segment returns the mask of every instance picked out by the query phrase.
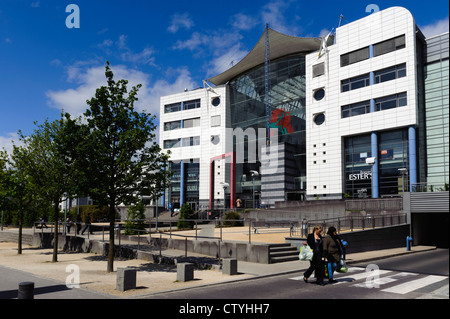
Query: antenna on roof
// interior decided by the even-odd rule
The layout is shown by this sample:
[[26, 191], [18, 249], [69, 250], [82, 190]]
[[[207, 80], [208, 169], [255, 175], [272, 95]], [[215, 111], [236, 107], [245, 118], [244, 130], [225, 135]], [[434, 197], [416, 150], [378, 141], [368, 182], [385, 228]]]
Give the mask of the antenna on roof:
[[342, 13], [339, 17], [339, 22], [338, 27], [340, 27], [343, 19], [344, 20], [348, 23], [348, 22], [343, 15]]

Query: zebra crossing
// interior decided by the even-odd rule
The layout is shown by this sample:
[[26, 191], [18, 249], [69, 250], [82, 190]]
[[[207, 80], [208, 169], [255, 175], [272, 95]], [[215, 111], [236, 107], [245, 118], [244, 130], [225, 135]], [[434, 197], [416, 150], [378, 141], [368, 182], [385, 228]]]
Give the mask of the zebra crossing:
[[[395, 271], [378, 269], [377, 265], [369, 265], [365, 268], [361, 267], [349, 267], [349, 268], [347, 273], [334, 273], [334, 279], [338, 280], [332, 286], [347, 284], [351, 287], [366, 288], [376, 288], [383, 292], [398, 294], [403, 295], [420, 290], [426, 290], [428, 286], [432, 290], [436, 288], [434, 285], [439, 283], [448, 285], [448, 276], [428, 275], [421, 274], [410, 272], [399, 272]], [[303, 280], [303, 275], [301, 276], [289, 278], [291, 280]]]

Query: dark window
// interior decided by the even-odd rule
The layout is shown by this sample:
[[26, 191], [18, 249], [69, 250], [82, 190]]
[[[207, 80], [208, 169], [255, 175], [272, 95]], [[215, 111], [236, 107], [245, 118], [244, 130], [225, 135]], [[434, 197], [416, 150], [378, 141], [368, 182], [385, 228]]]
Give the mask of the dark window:
[[370, 101], [365, 101], [363, 102], [346, 105], [341, 107], [342, 113], [342, 118], [344, 118], [370, 113]]
[[314, 121], [316, 125], [322, 125], [325, 121], [325, 115], [323, 113], [319, 113], [321, 114], [318, 114], [314, 117]]
[[406, 76], [406, 63], [399, 65], [384, 69], [377, 71], [374, 73], [375, 77], [375, 82], [376, 84], [392, 80]]
[[317, 101], [319, 101], [323, 99], [325, 95], [325, 93], [324, 89], [321, 88], [321, 89], [316, 90], [313, 95], [314, 99]]
[[370, 85], [370, 77], [369, 73], [364, 75], [344, 80], [341, 81], [341, 92], [345, 92], [368, 86]]
[[391, 52], [404, 48], [405, 48], [405, 35], [403, 35], [398, 37], [394, 38], [378, 43], [373, 46], [374, 48], [374, 57], [382, 55]]
[[164, 142], [164, 147], [165, 149], [176, 148], [180, 147], [180, 144], [181, 140], [179, 137], [178, 139], [166, 140]]
[[346, 54], [341, 55], [341, 67], [345, 66], [362, 61], [368, 59], [369, 59], [369, 47], [366, 47]]
[[325, 65], [323, 62], [312, 66], [312, 75], [313, 77], [317, 77], [324, 74], [325, 72]]
[[196, 100], [195, 100], [184, 102], [184, 110], [194, 109], [196, 108], [200, 108], [200, 99]]
[[216, 107], [220, 105], [220, 98], [218, 97], [214, 98], [212, 101], [212, 105]]
[[181, 121], [174, 121], [172, 122], [168, 122], [164, 123], [164, 131], [169, 131], [179, 129], [181, 128]]
[[170, 113], [174, 112], [181, 111], [181, 103], [177, 103], [173, 104], [165, 105], [165, 113]]
[[404, 93], [396, 94], [388, 96], [375, 99], [375, 111], [380, 111], [394, 108], [399, 107], [406, 106], [407, 104], [407, 95], [405, 91]]

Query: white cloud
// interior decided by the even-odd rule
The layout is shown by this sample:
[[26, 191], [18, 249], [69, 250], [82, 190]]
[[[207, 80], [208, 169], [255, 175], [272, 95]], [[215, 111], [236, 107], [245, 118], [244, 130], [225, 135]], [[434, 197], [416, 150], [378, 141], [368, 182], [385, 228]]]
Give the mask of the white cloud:
[[281, 33], [291, 35], [295, 35], [299, 33], [300, 29], [297, 25], [293, 24], [289, 24], [289, 20], [285, 19], [285, 13], [289, 8], [293, 0], [277, 0], [269, 3], [264, 6], [261, 13], [261, 17], [263, 22], [269, 24], [269, 27]]
[[22, 145], [22, 142], [20, 142], [19, 137], [17, 133], [10, 133], [6, 136], [0, 136], [0, 150], [6, 150], [9, 155], [11, 155], [13, 150], [13, 145], [18, 145], [16, 146]]
[[[128, 68], [122, 65], [115, 65], [110, 67], [114, 74], [114, 80], [124, 79], [128, 80], [128, 90], [138, 84], [142, 84], [137, 96], [139, 100], [135, 104], [136, 109], [140, 111], [145, 111], [155, 115], [159, 114], [160, 102], [160, 96], [181, 92], [186, 88], [194, 88], [195, 84], [189, 72], [186, 68], [168, 71], [164, 78], [156, 81], [152, 84], [150, 80], [150, 76], [144, 72]], [[54, 91], [49, 91], [46, 93], [49, 105], [54, 108], [61, 109], [75, 117], [81, 115], [88, 107], [86, 101], [94, 97], [97, 88], [107, 85], [105, 75], [105, 66], [81, 66], [78, 64], [67, 68], [67, 78], [68, 82], [75, 83], [77, 87], [64, 90]]]
[[179, 14], [181, 13], [175, 13], [171, 18], [171, 22], [168, 28], [168, 32], [175, 33], [181, 28], [188, 30], [194, 26], [194, 23], [189, 13], [185, 13]]
[[441, 34], [447, 32], [449, 32], [449, 17], [445, 18], [434, 22], [434, 23], [427, 25], [419, 27], [426, 38]]
[[231, 23], [232, 27], [239, 30], [243, 30], [247, 31], [252, 29], [253, 28], [259, 24], [258, 20], [254, 17], [242, 13], [238, 13], [231, 17]]

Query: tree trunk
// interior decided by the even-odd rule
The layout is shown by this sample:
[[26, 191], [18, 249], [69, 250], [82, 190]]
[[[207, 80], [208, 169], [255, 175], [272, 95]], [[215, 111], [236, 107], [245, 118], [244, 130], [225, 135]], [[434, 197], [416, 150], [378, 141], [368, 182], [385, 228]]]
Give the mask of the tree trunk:
[[109, 246], [108, 257], [107, 272], [109, 273], [114, 271], [114, 252], [115, 254], [114, 245], [114, 241], [115, 219], [115, 200], [111, 200], [109, 207], [109, 218], [110, 222], [109, 231]]
[[58, 260], [58, 230], [59, 204], [59, 197], [58, 199], [54, 201], [54, 217], [55, 223], [54, 234], [53, 253], [52, 262], [57, 262]]
[[23, 221], [23, 212], [21, 211], [19, 211], [19, 216], [18, 220], [19, 224], [18, 241], [18, 254], [22, 254], [22, 239]]

